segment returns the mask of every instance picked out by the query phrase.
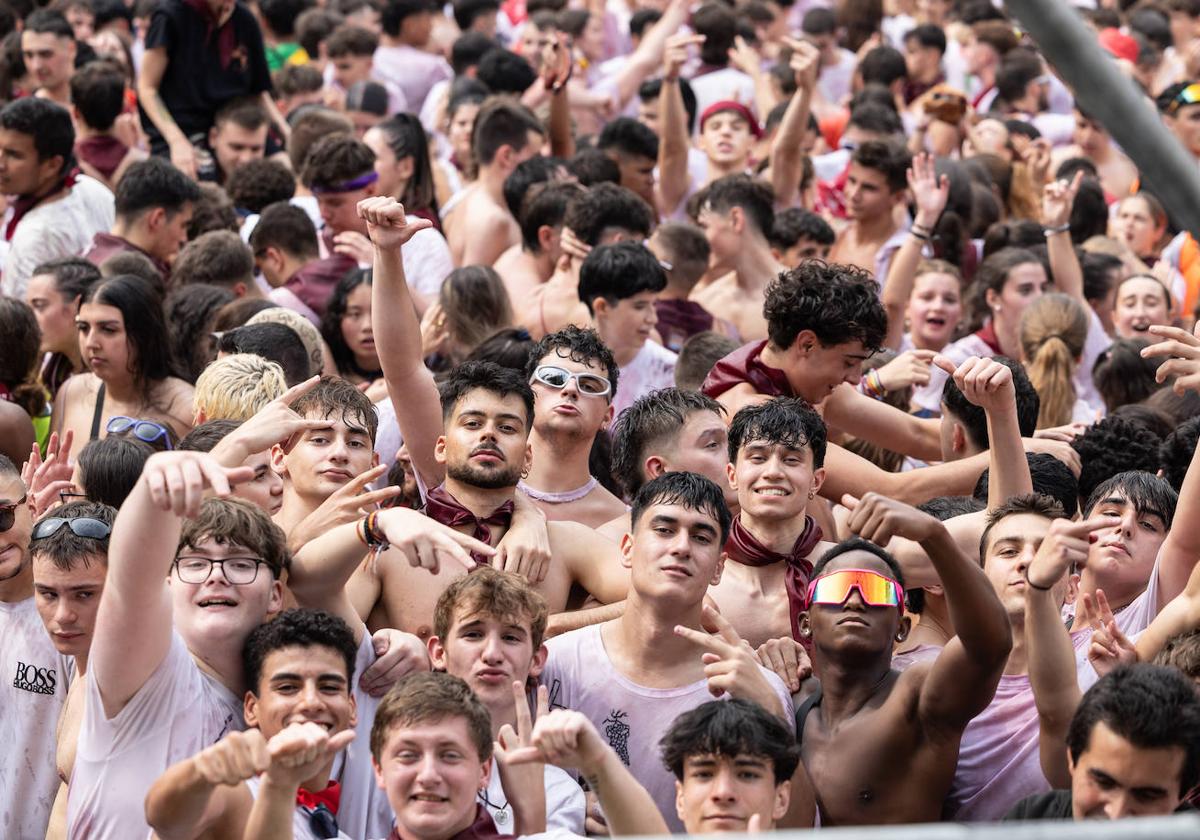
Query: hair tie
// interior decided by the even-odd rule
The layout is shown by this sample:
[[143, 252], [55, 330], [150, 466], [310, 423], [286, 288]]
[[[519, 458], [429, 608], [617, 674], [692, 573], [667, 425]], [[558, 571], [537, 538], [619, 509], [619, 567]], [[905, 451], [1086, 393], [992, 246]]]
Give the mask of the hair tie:
[[518, 328], [515, 333], [515, 339], [519, 341], [531, 341], [532, 338], [529, 332], [523, 328]]

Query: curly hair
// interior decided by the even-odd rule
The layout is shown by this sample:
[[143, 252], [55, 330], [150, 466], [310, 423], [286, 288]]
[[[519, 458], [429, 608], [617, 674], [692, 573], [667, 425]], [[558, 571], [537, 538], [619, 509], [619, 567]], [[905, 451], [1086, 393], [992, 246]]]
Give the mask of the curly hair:
[[591, 187], [568, 205], [564, 219], [564, 226], [568, 228], [582, 241], [591, 246], [599, 244], [605, 232], [614, 229], [625, 230], [643, 237], [649, 236], [653, 220], [650, 208], [639, 196], [630, 190], [613, 184], [602, 183]]
[[1079, 490], [1081, 499], [1088, 499], [1099, 485], [1117, 474], [1129, 471], [1155, 469], [1159, 462], [1159, 449], [1162, 443], [1161, 438], [1143, 425], [1117, 417], [1108, 417], [1093, 425], [1082, 435], [1076, 438], [1072, 445], [1081, 458], [1081, 470], [1079, 478]]
[[610, 397], [616, 393], [619, 379], [619, 368], [611, 351], [603, 342], [595, 330], [569, 325], [563, 329], [545, 336], [533, 346], [530, 352], [525, 372], [527, 379], [531, 379], [535, 370], [547, 356], [557, 356], [582, 364], [597, 363], [605, 368], [611, 387]]
[[782, 350], [790, 348], [801, 331], [812, 331], [823, 346], [829, 347], [859, 340], [872, 353], [881, 347], [887, 329], [887, 316], [878, 294], [876, 283], [869, 273], [853, 266], [830, 264], [815, 259], [805, 261], [796, 267], [781, 273], [767, 288], [763, 312], [768, 324], [768, 336], [772, 345]]
[[1181, 489], [1182, 484], [1195, 453], [1198, 438], [1200, 438], [1200, 417], [1193, 417], [1185, 422], [1168, 435], [1163, 441], [1159, 449], [1159, 465], [1165, 478], [1178, 493]]
[[267, 657], [275, 651], [291, 647], [310, 648], [319, 647], [331, 649], [341, 656], [346, 667], [346, 692], [351, 691], [358, 645], [354, 641], [353, 631], [341, 618], [322, 610], [312, 609], [289, 609], [254, 629], [243, 644], [243, 662], [245, 685], [247, 690], [257, 695]]

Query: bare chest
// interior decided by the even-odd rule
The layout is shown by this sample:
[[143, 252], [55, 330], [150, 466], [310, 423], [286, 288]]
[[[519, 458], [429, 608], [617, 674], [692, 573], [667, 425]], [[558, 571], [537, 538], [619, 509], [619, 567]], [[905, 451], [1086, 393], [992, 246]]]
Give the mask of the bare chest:
[[789, 602], [782, 575], [771, 575], [764, 581], [747, 574], [732, 574], [733, 561], [727, 561], [725, 573], [718, 585], [710, 588], [708, 594], [716, 602], [721, 613], [730, 622], [741, 637], [755, 649], [767, 641], [791, 635]]

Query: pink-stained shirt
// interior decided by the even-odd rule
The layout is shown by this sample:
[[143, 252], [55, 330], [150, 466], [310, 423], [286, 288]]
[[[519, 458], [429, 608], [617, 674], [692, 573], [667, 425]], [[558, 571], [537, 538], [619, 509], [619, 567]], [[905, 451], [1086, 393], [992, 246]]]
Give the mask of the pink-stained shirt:
[[400, 90], [411, 112], [419, 113], [429, 92], [437, 82], [453, 78], [453, 71], [448, 62], [440, 56], [405, 45], [392, 46], [379, 46], [373, 55], [373, 75], [379, 80], [391, 83]]

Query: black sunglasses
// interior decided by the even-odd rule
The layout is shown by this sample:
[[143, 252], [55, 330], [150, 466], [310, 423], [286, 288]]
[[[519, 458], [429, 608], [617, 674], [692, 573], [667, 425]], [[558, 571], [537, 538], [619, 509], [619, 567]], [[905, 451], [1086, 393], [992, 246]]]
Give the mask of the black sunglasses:
[[0, 533], [8, 531], [15, 523], [16, 512], [17, 508], [26, 502], [27, 496], [23, 495], [20, 499], [13, 503], [5, 505], [0, 505]]
[[339, 836], [339, 828], [334, 815], [323, 802], [314, 809], [304, 809], [308, 814], [310, 830], [314, 836], [320, 840], [333, 840]]
[[112, 530], [110, 525], [100, 520], [88, 517], [67, 518], [51, 517], [37, 523], [32, 533], [31, 541], [45, 539], [55, 534], [65, 525], [78, 537], [101, 540], [109, 537]]

